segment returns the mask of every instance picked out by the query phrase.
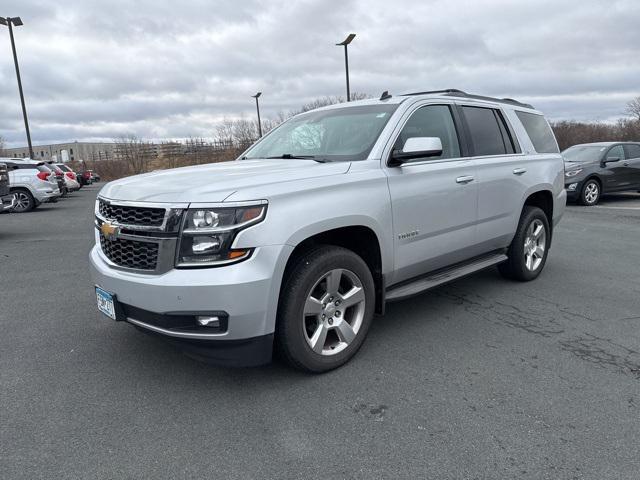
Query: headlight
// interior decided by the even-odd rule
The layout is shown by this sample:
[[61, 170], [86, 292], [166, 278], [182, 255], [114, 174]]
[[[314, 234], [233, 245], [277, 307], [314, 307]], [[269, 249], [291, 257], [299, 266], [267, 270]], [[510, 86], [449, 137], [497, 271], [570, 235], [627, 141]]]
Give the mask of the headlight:
[[233, 263], [247, 258], [251, 254], [251, 249], [230, 249], [236, 235], [239, 231], [263, 220], [266, 212], [266, 204], [237, 207], [205, 208], [192, 208], [186, 211], [181, 233], [176, 263], [176, 267], [199, 267], [219, 265]]
[[565, 172], [565, 176], [568, 177], [573, 177], [579, 174], [584, 169], [575, 169], [577, 170], [573, 170]]

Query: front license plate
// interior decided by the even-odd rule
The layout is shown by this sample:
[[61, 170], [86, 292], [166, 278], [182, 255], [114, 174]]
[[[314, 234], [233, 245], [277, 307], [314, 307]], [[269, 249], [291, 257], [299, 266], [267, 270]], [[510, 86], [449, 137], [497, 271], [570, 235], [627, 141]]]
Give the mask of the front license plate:
[[97, 304], [98, 310], [114, 320], [116, 319], [115, 305], [113, 295], [96, 286], [95, 288], [96, 294]]

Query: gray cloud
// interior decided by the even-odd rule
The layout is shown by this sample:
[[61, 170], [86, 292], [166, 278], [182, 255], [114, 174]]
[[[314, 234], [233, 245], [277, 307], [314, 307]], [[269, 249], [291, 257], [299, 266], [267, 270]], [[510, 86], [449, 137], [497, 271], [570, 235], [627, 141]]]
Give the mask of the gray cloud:
[[[130, 132], [149, 139], [212, 135], [216, 122], [225, 117], [254, 116], [254, 104], [249, 95], [262, 90], [261, 106], [266, 117], [288, 110], [320, 96], [344, 94], [343, 52], [334, 45], [352, 31], [359, 34], [350, 49], [351, 90], [373, 94], [453, 87], [484, 94], [515, 97], [533, 103], [554, 119], [612, 120], [622, 115], [626, 101], [640, 93], [640, 28], [640, 3], [636, 0], [601, 1], [583, 0], [512, 2], [504, 0], [470, 1], [408, 1], [352, 0], [333, 2], [319, 0], [287, 1], [126, 1], [70, 0], [63, 2], [9, 0], [1, 13], [21, 16], [26, 24], [15, 31], [34, 142], [112, 138]], [[25, 143], [19, 103], [6, 28], [0, 32], [0, 133], [12, 146]]]

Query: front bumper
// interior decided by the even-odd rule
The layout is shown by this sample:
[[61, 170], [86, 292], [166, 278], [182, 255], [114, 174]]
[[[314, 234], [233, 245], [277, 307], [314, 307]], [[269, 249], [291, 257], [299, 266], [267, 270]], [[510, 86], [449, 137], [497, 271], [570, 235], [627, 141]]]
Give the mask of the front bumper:
[[565, 187], [567, 194], [567, 201], [574, 202], [579, 199], [582, 188], [583, 181], [573, 181], [571, 182], [566, 182]]
[[[123, 319], [141, 329], [163, 337], [180, 346], [187, 352], [199, 357], [213, 356], [204, 354], [208, 346], [219, 351], [225, 344], [228, 354], [235, 350], [240, 357], [249, 344], [259, 344], [258, 351], [265, 353], [264, 343], [273, 336], [280, 282], [284, 268], [292, 247], [284, 245], [272, 245], [255, 249], [251, 258], [236, 264], [215, 268], [189, 269], [174, 269], [162, 274], [147, 274], [116, 268], [105, 258], [99, 246], [94, 246], [90, 254], [91, 273], [95, 284], [115, 295], [118, 302], [125, 305]], [[226, 330], [219, 332], [195, 325], [195, 316], [224, 311], [228, 316]], [[186, 325], [166, 323], [165, 318], [194, 317], [194, 326], [189, 326], [188, 335], [184, 335]], [[235, 364], [242, 364], [243, 358], [237, 358]], [[257, 364], [252, 360], [247, 364]], [[238, 348], [232, 349], [234, 343]]]

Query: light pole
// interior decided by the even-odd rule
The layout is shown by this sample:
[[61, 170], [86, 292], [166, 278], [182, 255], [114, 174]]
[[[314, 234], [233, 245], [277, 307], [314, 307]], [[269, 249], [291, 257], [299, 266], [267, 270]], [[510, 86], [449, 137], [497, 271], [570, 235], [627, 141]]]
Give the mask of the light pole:
[[23, 23], [20, 17], [5, 17], [7, 18], [0, 17], [0, 24], [8, 26], [14, 61], [18, 85], [24, 121], [30, 157], [33, 159], [34, 157], [26, 110], [18, 62], [12, 26], [22, 26]]
[[335, 45], [340, 46], [344, 46], [345, 62], [346, 79], [347, 101], [348, 103], [350, 100], [350, 89], [349, 78], [348, 55], [348, 46], [356, 36], [356, 34], [352, 33], [342, 42]]
[[260, 114], [259, 105], [259, 100], [258, 100], [261, 95], [262, 92], [257, 92], [256, 94], [251, 97], [256, 99], [256, 105], [258, 122], [259, 138], [263, 137], [262, 136], [262, 131]]

